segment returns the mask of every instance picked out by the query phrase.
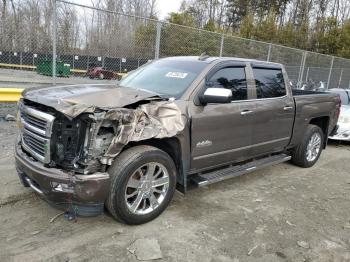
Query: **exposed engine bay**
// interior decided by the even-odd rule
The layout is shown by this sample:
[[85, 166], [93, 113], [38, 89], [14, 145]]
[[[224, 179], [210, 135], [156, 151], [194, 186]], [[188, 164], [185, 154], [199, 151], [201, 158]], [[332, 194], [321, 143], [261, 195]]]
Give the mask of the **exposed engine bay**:
[[[80, 174], [90, 174], [105, 171], [107, 166], [112, 164], [113, 160], [129, 142], [157, 138], [172, 137], [184, 129], [185, 121], [180, 110], [174, 102], [160, 99], [159, 97], [145, 99], [145, 96], [140, 96], [141, 100], [131, 101], [133, 103], [122, 108], [118, 107], [103, 107], [75, 102], [63, 99], [55, 103], [49, 100], [41, 99], [45, 103], [37, 103], [40, 98], [34, 99], [29, 95], [24, 94], [19, 106], [22, 125], [22, 132], [32, 134], [33, 138], [25, 140], [30, 151], [23, 149], [30, 154], [33, 150], [38, 153], [45, 154], [49, 151], [49, 156], [44, 156], [50, 159], [45, 165], [49, 167], [54, 167]], [[54, 118], [51, 129], [50, 136], [45, 138], [48, 142], [42, 148], [49, 147], [49, 150], [42, 150], [41, 145], [35, 138], [41, 138], [34, 127], [40, 127], [41, 120], [29, 115], [24, 118], [23, 108], [30, 108], [50, 115]], [[32, 128], [27, 132], [27, 126]], [[35, 94], [41, 93], [36, 90]]]

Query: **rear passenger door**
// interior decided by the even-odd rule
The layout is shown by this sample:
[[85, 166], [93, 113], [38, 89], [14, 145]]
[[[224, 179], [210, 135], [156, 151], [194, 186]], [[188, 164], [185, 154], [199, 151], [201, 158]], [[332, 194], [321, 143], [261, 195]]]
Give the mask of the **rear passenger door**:
[[255, 156], [263, 155], [269, 153], [283, 150], [289, 143], [291, 137], [294, 118], [294, 101], [289, 89], [285, 88], [287, 84], [281, 67], [272, 65], [271, 67], [252, 64], [252, 70], [255, 81], [255, 102], [255, 107], [254, 115], [255, 121], [252, 133], [252, 155]]

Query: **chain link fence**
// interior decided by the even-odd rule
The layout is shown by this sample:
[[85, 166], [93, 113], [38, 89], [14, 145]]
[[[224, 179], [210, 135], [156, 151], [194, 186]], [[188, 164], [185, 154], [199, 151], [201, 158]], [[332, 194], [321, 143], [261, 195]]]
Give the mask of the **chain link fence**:
[[276, 62], [284, 64], [291, 80], [295, 87], [304, 88], [310, 86], [328, 88], [350, 88], [350, 60], [247, 39], [159, 21], [142, 17], [128, 15], [108, 10], [73, 3], [63, 0], [56, 0], [42, 10], [40, 18], [36, 21], [26, 21], [25, 17], [17, 19], [15, 24], [9, 19], [0, 26], [2, 37], [0, 41], [0, 71], [5, 68], [10, 69], [32, 71], [33, 74], [46, 74], [48, 79], [54, 83], [62, 76], [69, 77], [69, 82], [74, 83], [81, 79], [88, 81], [99, 81], [94, 79], [106, 78], [112, 80], [120, 73], [127, 73], [135, 69], [153, 59], [171, 56], [196, 56], [205, 53], [212, 56], [241, 57]]

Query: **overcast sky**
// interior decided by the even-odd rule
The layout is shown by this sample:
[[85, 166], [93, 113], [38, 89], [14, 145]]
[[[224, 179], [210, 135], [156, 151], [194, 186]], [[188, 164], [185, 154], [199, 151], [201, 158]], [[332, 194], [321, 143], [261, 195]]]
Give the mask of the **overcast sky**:
[[[162, 20], [167, 17], [167, 15], [171, 12], [176, 12], [179, 10], [182, 0], [157, 0], [157, 10], [159, 18]], [[91, 6], [91, 0], [69, 0], [70, 2], [82, 4], [86, 5]]]
[[179, 10], [182, 0], [158, 0], [157, 3], [157, 9], [159, 14], [159, 18], [162, 19], [163, 19], [171, 12], [176, 12]]

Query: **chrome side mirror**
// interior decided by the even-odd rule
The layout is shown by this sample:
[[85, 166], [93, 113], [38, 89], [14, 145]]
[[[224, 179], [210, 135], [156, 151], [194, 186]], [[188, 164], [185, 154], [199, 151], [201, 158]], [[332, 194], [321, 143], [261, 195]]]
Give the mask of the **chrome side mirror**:
[[203, 95], [199, 97], [201, 104], [205, 105], [209, 103], [230, 103], [232, 100], [232, 92], [230, 89], [220, 88], [210, 87], [206, 89]]

